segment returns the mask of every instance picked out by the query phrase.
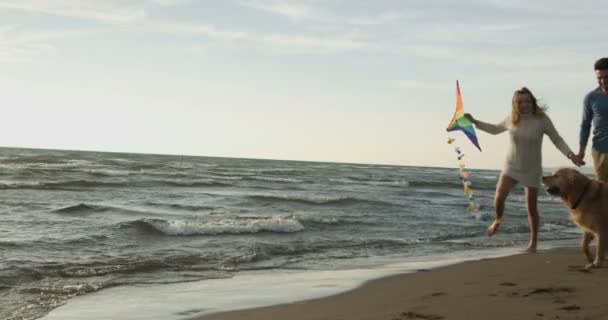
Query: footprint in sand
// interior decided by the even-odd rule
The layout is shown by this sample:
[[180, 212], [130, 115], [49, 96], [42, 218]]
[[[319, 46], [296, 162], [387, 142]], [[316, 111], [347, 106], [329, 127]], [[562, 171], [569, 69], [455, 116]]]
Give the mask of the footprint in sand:
[[574, 305], [570, 305], [564, 306], [558, 309], [569, 311], [577, 311], [581, 309], [581, 307], [577, 305], [573, 304]]
[[401, 313], [399, 318], [395, 318], [392, 320], [405, 320], [403, 319], [412, 320], [440, 320], [444, 319], [444, 317], [439, 315], [435, 315], [421, 314], [414, 312], [409, 311], [407, 312], [403, 312]]
[[575, 291], [574, 288], [566, 287], [550, 287], [546, 288], [539, 288], [535, 289], [528, 293], [523, 296], [526, 297], [533, 295], [540, 294], [546, 294], [567, 293], [571, 293]]
[[517, 284], [516, 283], [508, 282], [503, 282], [498, 285], [503, 286], [517, 286]]
[[436, 293], [432, 293], [431, 296], [436, 297], [436, 296], [440, 296], [447, 295], [447, 293], [443, 292], [434, 292]]
[[586, 269], [584, 266], [568, 265], [569, 271], [577, 271], [583, 273], [591, 273], [591, 271], [590, 269]]

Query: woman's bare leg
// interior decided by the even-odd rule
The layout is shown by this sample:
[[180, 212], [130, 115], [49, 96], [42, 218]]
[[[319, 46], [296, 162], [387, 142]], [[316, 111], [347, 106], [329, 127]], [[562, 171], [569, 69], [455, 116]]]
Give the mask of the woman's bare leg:
[[528, 211], [528, 219], [530, 231], [530, 239], [528, 247], [526, 250], [528, 252], [536, 252], [537, 246], [538, 233], [539, 223], [539, 215], [537, 206], [538, 198], [538, 188], [529, 187], [525, 187], [526, 203]]
[[501, 175], [497, 184], [495, 196], [495, 220], [489, 228], [488, 231], [488, 236], [493, 236], [497, 232], [499, 227], [502, 222], [502, 218], [504, 213], [505, 203], [506, 199], [513, 187], [517, 184], [516, 180], [510, 177], [505, 175]]

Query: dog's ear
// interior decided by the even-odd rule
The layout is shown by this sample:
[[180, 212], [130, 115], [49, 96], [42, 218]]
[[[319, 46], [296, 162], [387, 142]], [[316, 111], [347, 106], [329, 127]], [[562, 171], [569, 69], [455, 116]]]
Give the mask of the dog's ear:
[[568, 176], [567, 173], [562, 170], [559, 170], [554, 173], [554, 176], [557, 179], [555, 179], [559, 187], [564, 187], [565, 184], [569, 184]]
[[555, 175], [557, 179], [556, 183], [560, 190], [561, 190], [562, 196], [565, 196], [574, 190], [577, 190], [577, 185], [574, 172], [566, 169], [561, 169], [556, 172]]
[[582, 192], [588, 181], [588, 178], [579, 172], [574, 170], [572, 170], [569, 175], [572, 177], [572, 190], [574, 190], [579, 193]]

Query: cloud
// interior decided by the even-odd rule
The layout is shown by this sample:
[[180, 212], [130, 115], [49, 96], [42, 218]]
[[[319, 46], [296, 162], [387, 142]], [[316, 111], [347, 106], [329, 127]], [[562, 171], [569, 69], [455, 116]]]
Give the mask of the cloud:
[[509, 39], [521, 39], [521, 32], [527, 30], [531, 26], [524, 24], [502, 23], [495, 23], [491, 24], [483, 23], [447, 23], [437, 24], [421, 27], [416, 32], [415, 37], [421, 40], [437, 42], [461, 43], [468, 42], [486, 42], [499, 43], [507, 41]]
[[16, 63], [29, 61], [37, 57], [55, 54], [57, 51], [56, 46], [51, 43], [61, 40], [71, 39], [95, 32], [96, 30], [91, 29], [83, 30], [31, 30], [16, 26], [4, 26], [0, 28], [0, 63]]
[[[394, 23], [400, 21], [405, 16], [401, 13], [389, 11], [375, 16], [362, 17], [352, 18], [347, 20], [349, 24], [365, 26], [374, 25], [382, 25]], [[416, 14], [411, 14], [407, 17], [412, 17], [416, 16]]]
[[175, 6], [183, 4], [189, 1], [190, 0], [151, 0], [152, 2], [153, 3], [162, 6]]
[[246, 31], [242, 30], [222, 28], [219, 28], [213, 25], [207, 24], [191, 24], [171, 22], [153, 22], [142, 25], [147, 29], [151, 31], [158, 32], [167, 33], [190, 36], [204, 36], [216, 40], [227, 41], [246, 40], [251, 38], [254, 36]]
[[432, 58], [452, 58], [456, 55], [457, 49], [453, 47], [449, 47], [442, 45], [428, 45], [421, 44], [417, 45], [413, 45], [408, 47], [408, 51], [412, 54], [419, 57]]
[[486, 5], [491, 5], [500, 9], [517, 10], [521, 14], [528, 14], [543, 15], [549, 18], [565, 18], [563, 17], [588, 19], [592, 17], [604, 17], [608, 12], [604, 5], [599, 1], [582, 1], [560, 0], [537, 0], [533, 1], [523, 0], [471, 0], [475, 3]]
[[332, 36], [321, 36], [301, 34], [263, 33], [257, 33], [234, 29], [219, 28], [213, 25], [195, 24], [167, 23], [154, 23], [146, 27], [158, 32], [170, 33], [185, 36], [202, 36], [219, 41], [246, 43], [257, 46], [263, 50], [271, 50], [283, 52], [300, 52], [305, 51], [309, 53], [320, 53], [369, 49], [374, 48], [375, 45], [369, 42], [342, 35]]
[[398, 52], [404, 55], [446, 61], [456, 61], [460, 64], [475, 65], [484, 65], [511, 68], [539, 69], [566, 68], [583, 64], [588, 63], [589, 58], [588, 54], [573, 52], [556, 51], [551, 48], [544, 48], [538, 47], [534, 49], [527, 50], [519, 47], [507, 48], [486, 46], [482, 47], [457, 45], [446, 46], [442, 44], [436, 45], [428, 43], [429, 44], [414, 44], [400, 49]]
[[308, 49], [319, 50], [323, 52], [332, 51], [348, 51], [364, 49], [370, 49], [375, 47], [375, 45], [371, 43], [345, 37], [324, 37], [303, 35], [279, 34], [263, 35], [258, 40], [281, 48], [289, 50]]
[[415, 80], [400, 80], [393, 82], [392, 86], [397, 88], [416, 89], [434, 89], [441, 88], [445, 85], [438, 85], [440, 84], [425, 81]]
[[400, 20], [404, 17], [413, 17], [420, 16], [420, 12], [409, 11], [406, 15], [402, 12], [393, 11], [389, 11], [374, 15], [354, 17], [346, 16], [333, 13], [320, 7], [309, 4], [305, 4], [301, 1], [285, 0], [243, 0], [239, 3], [244, 6], [283, 17], [295, 22], [310, 21], [331, 25], [356, 25], [360, 26], [381, 25], [394, 23]]
[[144, 19], [146, 15], [144, 8], [131, 7], [123, 5], [113, 4], [109, 1], [91, 0], [0, 0], [0, 10], [4, 9], [17, 10], [32, 13], [44, 14], [68, 17], [80, 19], [93, 20], [108, 23], [121, 23], [138, 21]]
[[245, 1], [240, 1], [242, 5], [259, 10], [265, 11], [274, 14], [285, 17], [291, 20], [297, 21], [307, 19], [319, 19], [323, 14], [315, 8], [298, 2], [293, 2], [281, 0], [249, 0]]

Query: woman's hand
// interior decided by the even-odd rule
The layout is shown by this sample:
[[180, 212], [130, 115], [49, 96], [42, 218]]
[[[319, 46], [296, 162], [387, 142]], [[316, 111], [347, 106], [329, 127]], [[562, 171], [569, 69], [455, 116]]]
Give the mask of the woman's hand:
[[568, 157], [572, 162], [574, 164], [579, 167], [586, 164], [585, 163], [578, 155], [576, 155], [571, 152], [568, 156]]
[[476, 125], [477, 124], [477, 120], [469, 113], [465, 113], [464, 116], [466, 118], [474, 124]]
[[575, 154], [573, 153], [575, 152], [571, 152], [569, 153], [568, 154], [568, 159], [574, 163], [574, 165], [578, 167], [583, 166], [585, 165], [585, 161], [579, 156]]

